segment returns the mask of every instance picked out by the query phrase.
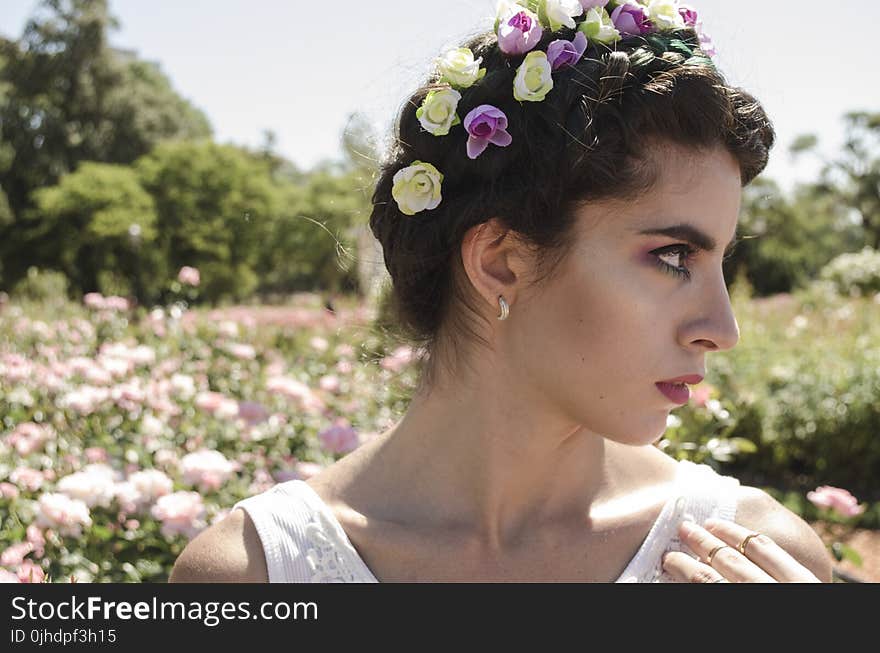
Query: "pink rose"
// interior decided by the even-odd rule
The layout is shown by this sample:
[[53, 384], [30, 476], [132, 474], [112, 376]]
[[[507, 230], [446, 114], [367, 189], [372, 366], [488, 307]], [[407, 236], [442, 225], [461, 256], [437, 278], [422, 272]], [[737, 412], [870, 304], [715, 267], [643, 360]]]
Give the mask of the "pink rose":
[[45, 573], [39, 565], [30, 560], [24, 560], [21, 564], [18, 570], [18, 578], [23, 583], [42, 583], [45, 577]]
[[14, 447], [20, 456], [26, 456], [40, 450], [52, 434], [49, 427], [44, 426], [31, 422], [25, 422], [20, 424], [7, 436], [6, 440], [7, 444]]
[[691, 388], [691, 402], [694, 406], [701, 407], [705, 407], [707, 402], [711, 398], [711, 394], [714, 389], [710, 384], [702, 383]]
[[0, 554], [0, 565], [8, 567], [12, 567], [20, 565], [24, 560], [25, 556], [32, 551], [34, 547], [31, 542], [26, 541], [11, 545]]
[[99, 293], [95, 292], [91, 292], [85, 294], [83, 298], [84, 303], [88, 308], [100, 310], [104, 308], [104, 300], [103, 296]]
[[251, 426], [264, 422], [268, 419], [269, 413], [263, 405], [257, 402], [249, 401], [238, 401], [238, 417]]
[[83, 451], [89, 463], [106, 463], [108, 460], [108, 455], [106, 450], [101, 447], [88, 447]]
[[19, 491], [17, 487], [11, 483], [7, 482], [2, 482], [0, 485], [0, 497], [7, 499], [16, 499], [19, 495]]
[[39, 559], [44, 555], [45, 538], [43, 532], [34, 524], [30, 524], [26, 530], [26, 540], [33, 545], [35, 554]]
[[197, 287], [200, 285], [200, 273], [198, 269], [190, 266], [184, 266], [179, 270], [178, 277], [178, 281], [182, 284]]
[[240, 468], [239, 464], [229, 460], [219, 451], [211, 450], [202, 450], [185, 455], [181, 460], [181, 470], [186, 482], [197, 485], [204, 491], [215, 490], [219, 489], [232, 474]]
[[380, 366], [384, 369], [395, 372], [399, 372], [413, 360], [414, 356], [413, 348], [404, 345], [396, 348], [390, 355], [384, 357], [380, 362]]
[[17, 574], [15, 574], [6, 570], [0, 569], [0, 583], [13, 583], [17, 584], [21, 582]]
[[37, 526], [46, 527], [58, 530], [61, 534], [76, 537], [80, 537], [82, 533], [82, 527], [90, 527], [92, 522], [88, 506], [83, 501], [71, 498], [63, 494], [57, 493], [44, 493], [39, 498], [37, 508]]
[[339, 418], [333, 425], [320, 433], [318, 437], [325, 449], [331, 452], [345, 454], [357, 448], [360, 443], [357, 433], [344, 418]]
[[23, 489], [33, 492], [37, 491], [42, 485], [44, 481], [44, 475], [38, 470], [27, 467], [19, 467], [12, 471], [9, 477], [11, 482]]
[[309, 343], [312, 348], [319, 352], [323, 352], [327, 350], [329, 346], [328, 342], [324, 337], [316, 336], [311, 338]]
[[[324, 469], [323, 466], [317, 463], [305, 461], [298, 461], [294, 466], [291, 477], [302, 480], [306, 480], [318, 474]], [[280, 472], [275, 475], [276, 480], [281, 481], [281, 477], [285, 472]]]
[[252, 345], [237, 343], [230, 343], [225, 346], [226, 351], [232, 356], [241, 360], [254, 360], [257, 354], [255, 349]]
[[172, 494], [166, 495], [159, 498], [151, 511], [152, 516], [162, 522], [161, 532], [166, 538], [181, 534], [191, 538], [206, 526], [204, 519], [206, 510], [201, 497], [197, 492], [178, 491]]
[[846, 517], [850, 517], [858, 515], [864, 512], [866, 506], [859, 506], [857, 500], [851, 493], [844, 489], [830, 486], [820, 486], [816, 490], [807, 493], [807, 497], [812, 503], [818, 507], [825, 508], [835, 511]]
[[340, 379], [335, 375], [325, 375], [320, 378], [319, 385], [324, 391], [335, 393], [339, 391], [340, 387]]
[[233, 418], [237, 416], [239, 411], [238, 404], [234, 399], [228, 398], [221, 393], [210, 391], [198, 393], [194, 401], [195, 405], [199, 408], [218, 417], [225, 418]]

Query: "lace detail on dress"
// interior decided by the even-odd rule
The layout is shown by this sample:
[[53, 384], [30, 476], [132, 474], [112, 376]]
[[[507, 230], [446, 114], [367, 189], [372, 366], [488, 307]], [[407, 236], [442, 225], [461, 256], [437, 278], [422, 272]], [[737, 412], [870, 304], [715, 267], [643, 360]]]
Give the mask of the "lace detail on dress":
[[359, 580], [352, 567], [348, 543], [339, 534], [334, 524], [330, 522], [322, 512], [318, 512], [313, 519], [305, 526], [305, 537], [309, 546], [304, 554], [312, 571], [311, 582], [316, 583], [335, 583], [358, 582]]

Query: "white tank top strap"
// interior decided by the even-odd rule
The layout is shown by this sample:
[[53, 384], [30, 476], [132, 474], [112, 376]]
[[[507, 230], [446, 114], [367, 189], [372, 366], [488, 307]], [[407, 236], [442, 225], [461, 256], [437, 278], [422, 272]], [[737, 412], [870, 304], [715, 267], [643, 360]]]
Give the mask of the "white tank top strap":
[[262, 493], [237, 502], [232, 508], [243, 508], [253, 521], [263, 546], [270, 583], [299, 582], [376, 582], [330, 509], [306, 482], [300, 480], [282, 482]]
[[733, 477], [720, 475], [708, 465], [683, 460], [678, 462], [679, 467], [676, 479], [674, 494], [666, 504], [637, 552], [617, 581], [638, 583], [651, 582], [675, 582], [673, 578], [662, 569], [662, 555], [668, 551], [683, 551], [694, 558], [698, 557], [679, 539], [678, 528], [682, 521], [689, 520], [699, 524], [710, 518], [735, 521], [739, 481]]

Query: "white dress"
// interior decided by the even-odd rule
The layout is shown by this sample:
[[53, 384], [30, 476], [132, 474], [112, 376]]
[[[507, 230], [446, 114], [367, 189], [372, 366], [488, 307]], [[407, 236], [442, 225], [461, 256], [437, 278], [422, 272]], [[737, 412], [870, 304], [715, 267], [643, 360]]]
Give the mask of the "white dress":
[[[330, 508], [304, 480], [293, 480], [278, 484], [269, 490], [238, 502], [232, 507], [245, 509], [255, 525], [263, 546], [270, 582], [339, 582], [372, 583], [379, 582], [358, 553]], [[638, 550], [616, 582], [676, 582], [662, 569], [661, 558], [666, 551], [682, 551], [696, 558], [692, 551], [680, 542], [677, 526], [686, 518], [700, 524], [708, 518], [735, 520], [739, 482], [736, 478], [719, 475], [708, 465], [679, 460], [673, 491]]]

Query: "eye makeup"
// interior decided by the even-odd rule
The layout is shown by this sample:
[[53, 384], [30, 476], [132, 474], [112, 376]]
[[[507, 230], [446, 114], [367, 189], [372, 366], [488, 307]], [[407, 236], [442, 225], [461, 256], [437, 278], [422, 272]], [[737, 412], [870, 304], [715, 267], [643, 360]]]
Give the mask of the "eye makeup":
[[688, 281], [691, 279], [691, 270], [687, 267], [677, 267], [664, 262], [662, 257], [673, 256], [678, 256], [682, 262], [690, 261], [697, 250], [692, 246], [685, 244], [676, 244], [657, 249], [650, 252], [650, 253], [656, 264], [662, 270], [678, 278], [682, 278]]

